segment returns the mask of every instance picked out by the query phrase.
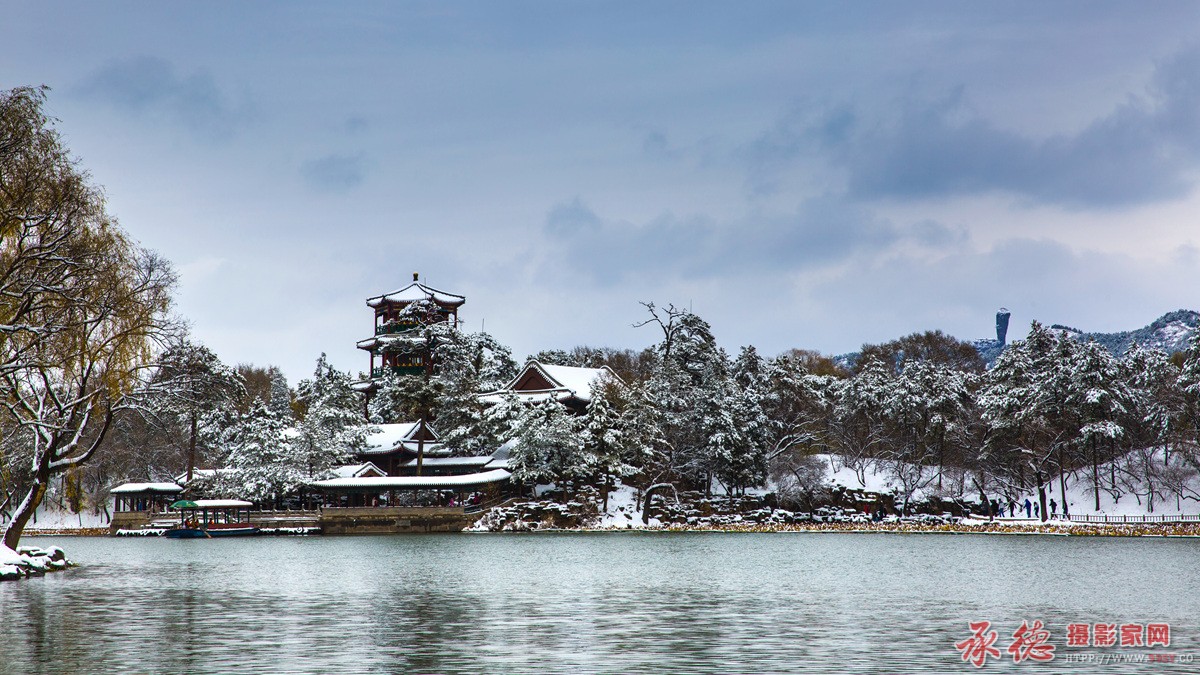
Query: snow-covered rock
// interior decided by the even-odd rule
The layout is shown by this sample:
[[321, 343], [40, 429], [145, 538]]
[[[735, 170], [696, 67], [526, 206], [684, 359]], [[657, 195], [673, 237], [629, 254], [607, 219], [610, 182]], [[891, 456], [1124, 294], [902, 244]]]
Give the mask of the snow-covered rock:
[[30, 576], [39, 576], [51, 571], [65, 569], [71, 565], [62, 549], [56, 546], [52, 546], [44, 549], [30, 546], [24, 546], [15, 551], [0, 544], [0, 581], [21, 579]]

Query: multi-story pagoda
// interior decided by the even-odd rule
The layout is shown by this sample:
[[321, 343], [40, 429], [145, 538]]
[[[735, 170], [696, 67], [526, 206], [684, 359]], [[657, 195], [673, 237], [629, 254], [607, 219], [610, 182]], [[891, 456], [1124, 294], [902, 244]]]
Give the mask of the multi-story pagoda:
[[385, 376], [389, 370], [397, 374], [412, 374], [431, 373], [434, 366], [433, 354], [424, 337], [423, 328], [435, 323], [449, 323], [456, 328], [458, 323], [458, 308], [465, 303], [465, 296], [440, 291], [420, 283], [418, 273], [413, 273], [413, 283], [399, 290], [366, 299], [366, 304], [374, 310], [374, 336], [357, 342], [357, 347], [370, 352], [370, 383]]

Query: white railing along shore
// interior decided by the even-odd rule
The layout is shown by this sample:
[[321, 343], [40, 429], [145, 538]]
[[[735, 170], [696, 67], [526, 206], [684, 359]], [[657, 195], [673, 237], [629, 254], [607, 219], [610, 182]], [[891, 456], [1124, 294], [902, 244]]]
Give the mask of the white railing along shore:
[[1162, 523], [1181, 523], [1200, 522], [1200, 514], [1169, 514], [1147, 515], [1120, 515], [1098, 514], [1088, 514], [1084, 515], [1072, 515], [1058, 518], [1072, 522], [1086, 523], [1119, 524]]

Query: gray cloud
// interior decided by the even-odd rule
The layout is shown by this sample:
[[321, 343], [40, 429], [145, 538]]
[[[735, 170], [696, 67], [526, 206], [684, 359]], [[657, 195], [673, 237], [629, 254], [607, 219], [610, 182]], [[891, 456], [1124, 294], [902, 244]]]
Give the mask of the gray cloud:
[[346, 191], [355, 188], [364, 182], [366, 174], [365, 158], [361, 155], [330, 154], [307, 161], [300, 168], [301, 175], [309, 186], [315, 189], [334, 192]]
[[366, 117], [360, 115], [356, 115], [347, 118], [343, 123], [343, 127], [346, 132], [352, 134], [359, 134], [367, 131], [370, 127], [370, 123]]
[[964, 242], [967, 233], [928, 220], [903, 227], [879, 218], [866, 208], [829, 195], [806, 200], [795, 212], [779, 215], [751, 215], [733, 222], [719, 222], [707, 217], [680, 218], [670, 213], [640, 224], [602, 219], [577, 197], [550, 210], [543, 229], [552, 250], [551, 266], [560, 265], [558, 270], [586, 276], [605, 285], [631, 279], [707, 279], [819, 268], [839, 264], [854, 256], [877, 254], [905, 241], [926, 248], [944, 248]]
[[844, 108], [817, 110], [807, 105], [792, 111], [745, 149], [752, 190], [770, 193], [783, 168], [808, 153], [817, 153], [846, 171], [847, 189], [852, 197], [923, 198], [1007, 192], [1038, 202], [1080, 207], [1118, 207], [1178, 198], [1192, 191], [1200, 159], [1200, 48], [1192, 48], [1159, 65], [1144, 96], [1134, 97], [1078, 132], [1039, 139], [1006, 130], [971, 110], [960, 87], [939, 100], [909, 95], [888, 115]]
[[664, 131], [658, 130], [651, 130], [644, 135], [642, 139], [642, 151], [646, 156], [657, 159], [677, 159], [682, 156], [682, 152], [671, 143]]
[[105, 104], [122, 111], [161, 118], [171, 123], [181, 125], [204, 140], [227, 140], [249, 121], [250, 116], [248, 104], [235, 105], [217, 85], [212, 75], [202, 70], [189, 74], [179, 74], [170, 62], [157, 57], [143, 56], [109, 63], [94, 72], [75, 87], [75, 93], [85, 99]]
[[560, 237], [569, 237], [578, 233], [598, 230], [602, 225], [600, 218], [576, 196], [571, 202], [559, 204], [553, 207], [547, 216], [545, 230], [550, 235]]

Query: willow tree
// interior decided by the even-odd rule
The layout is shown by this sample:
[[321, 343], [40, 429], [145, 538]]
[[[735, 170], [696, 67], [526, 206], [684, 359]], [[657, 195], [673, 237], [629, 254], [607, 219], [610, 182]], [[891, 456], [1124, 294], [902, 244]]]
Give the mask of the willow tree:
[[134, 405], [144, 387], [159, 339], [173, 328], [168, 315], [174, 276], [167, 262], [133, 242], [106, 213], [103, 196], [67, 152], [42, 109], [45, 95], [43, 89], [20, 88], [0, 93], [0, 435], [3, 439], [6, 508], [13, 511], [2, 542], [13, 549], [54, 477], [89, 460], [101, 446], [118, 410]]

